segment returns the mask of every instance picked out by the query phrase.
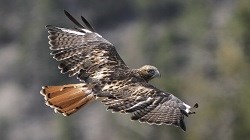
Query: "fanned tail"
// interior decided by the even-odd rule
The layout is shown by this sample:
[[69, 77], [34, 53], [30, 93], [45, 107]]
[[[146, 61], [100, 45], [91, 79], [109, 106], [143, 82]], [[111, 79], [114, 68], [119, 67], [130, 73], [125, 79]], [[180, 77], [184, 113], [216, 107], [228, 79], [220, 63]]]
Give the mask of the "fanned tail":
[[63, 114], [64, 116], [68, 116], [79, 110], [80, 108], [84, 106], [91, 101], [93, 101], [95, 98], [92, 92], [92, 86], [89, 85], [85, 83], [80, 83], [82, 84], [73, 84], [58, 86], [44, 86], [40, 92], [44, 97], [46, 105], [47, 105], [54, 109], [55, 112]]

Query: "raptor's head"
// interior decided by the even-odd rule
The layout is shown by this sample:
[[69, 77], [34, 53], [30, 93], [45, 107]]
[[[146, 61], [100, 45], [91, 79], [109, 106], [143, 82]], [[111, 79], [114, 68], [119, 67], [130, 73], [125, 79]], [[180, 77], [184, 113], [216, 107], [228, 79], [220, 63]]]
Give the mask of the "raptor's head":
[[141, 77], [148, 82], [150, 80], [156, 77], [160, 77], [160, 73], [156, 67], [149, 65], [144, 65], [144, 66], [138, 69], [138, 72]]

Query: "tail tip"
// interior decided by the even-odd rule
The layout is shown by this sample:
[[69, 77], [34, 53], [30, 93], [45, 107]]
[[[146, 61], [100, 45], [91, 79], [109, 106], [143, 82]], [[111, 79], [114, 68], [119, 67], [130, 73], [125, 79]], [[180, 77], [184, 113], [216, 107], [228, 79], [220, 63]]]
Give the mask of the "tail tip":
[[42, 89], [41, 91], [40, 89], [40, 94], [44, 96], [45, 96], [44, 89]]

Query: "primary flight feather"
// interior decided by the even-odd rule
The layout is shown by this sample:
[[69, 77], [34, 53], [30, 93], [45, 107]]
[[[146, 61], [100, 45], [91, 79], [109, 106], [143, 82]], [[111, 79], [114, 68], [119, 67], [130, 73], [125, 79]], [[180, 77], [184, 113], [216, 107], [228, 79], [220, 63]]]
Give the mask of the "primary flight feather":
[[150, 124], [163, 124], [179, 126], [185, 131], [186, 127], [184, 121], [184, 117], [194, 113], [190, 110], [193, 108], [198, 108], [198, 103], [191, 107], [170, 93], [160, 90], [148, 83], [152, 79], [161, 75], [155, 66], [146, 65], [138, 69], [131, 69], [126, 65], [117, 52], [114, 46], [108, 41], [98, 34], [85, 18], [81, 16], [81, 18], [85, 26], [81, 24], [66, 11], [64, 11], [66, 16], [74, 23], [78, 26], [73, 29], [64, 28], [50, 25], [45, 26], [49, 34], [49, 40], [51, 55], [60, 63], [58, 67], [61, 71], [61, 73], [67, 73], [71, 76], [77, 75], [77, 78], [82, 82], [78, 84], [71, 84], [59, 86], [46, 86], [42, 87], [41, 93], [44, 97], [46, 105], [54, 108], [55, 112], [62, 113], [65, 117], [75, 112], [88, 103], [99, 97], [108, 108], [114, 112], [128, 113], [132, 114], [131, 119], [149, 123]]

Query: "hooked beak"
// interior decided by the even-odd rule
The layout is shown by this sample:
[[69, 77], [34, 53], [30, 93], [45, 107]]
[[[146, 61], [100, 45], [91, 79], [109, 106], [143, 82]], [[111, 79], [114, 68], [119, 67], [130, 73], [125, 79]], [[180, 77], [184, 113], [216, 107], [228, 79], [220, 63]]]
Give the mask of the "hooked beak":
[[157, 69], [157, 71], [155, 71], [155, 76], [153, 77], [159, 77], [160, 79], [161, 75], [160, 73]]

